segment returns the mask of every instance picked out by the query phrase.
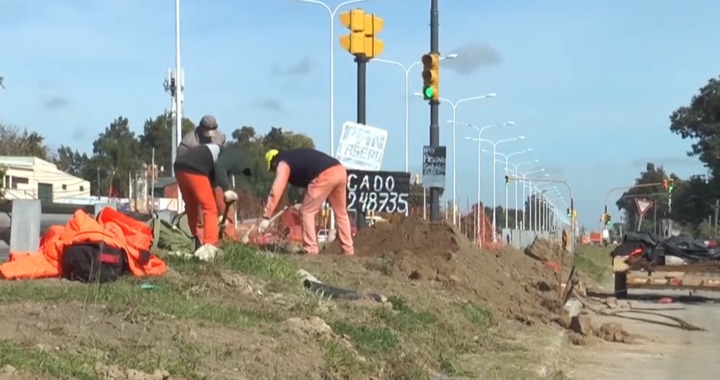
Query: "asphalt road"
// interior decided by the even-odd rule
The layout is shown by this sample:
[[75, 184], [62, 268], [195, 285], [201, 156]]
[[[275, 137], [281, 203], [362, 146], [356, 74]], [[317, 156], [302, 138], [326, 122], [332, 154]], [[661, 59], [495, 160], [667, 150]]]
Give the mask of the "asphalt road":
[[[717, 377], [720, 372], [720, 293], [704, 292], [694, 293], [694, 297], [688, 297], [688, 292], [645, 292], [631, 291], [631, 298], [642, 298], [631, 301], [632, 306], [656, 308], [659, 313], [677, 317], [691, 324], [707, 329], [707, 331], [687, 331], [650, 322], [609, 317], [601, 317], [593, 316], [593, 324], [597, 326], [606, 322], [621, 323], [628, 332], [639, 337], [636, 344], [602, 343], [582, 347], [578, 350], [573, 349], [574, 371], [569, 378], [573, 380], [633, 380], [644, 379], [667, 380], [690, 379], [705, 379]], [[663, 296], [670, 296], [674, 302], [670, 304], [658, 304], [657, 299]], [[638, 317], [659, 321], [675, 323], [666, 319], [643, 315], [634, 315]]]
[[[41, 224], [41, 231], [43, 232], [53, 225], [64, 225], [70, 219], [71, 215], [51, 214], [42, 215]], [[8, 231], [10, 224], [10, 219], [5, 213], [0, 213], [0, 236], [9, 236]], [[0, 261], [6, 260], [9, 251], [9, 247], [5, 241], [0, 241]]]

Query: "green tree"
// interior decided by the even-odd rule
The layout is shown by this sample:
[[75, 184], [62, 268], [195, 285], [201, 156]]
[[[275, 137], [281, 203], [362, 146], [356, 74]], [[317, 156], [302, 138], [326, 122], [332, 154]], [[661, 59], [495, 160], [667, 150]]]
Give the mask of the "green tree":
[[77, 177], [83, 177], [85, 168], [88, 164], [90, 160], [86, 153], [82, 153], [62, 144], [57, 150], [52, 160], [52, 162], [56, 165], [58, 169], [62, 171]]
[[678, 108], [670, 116], [670, 131], [679, 135], [684, 139], [690, 139], [694, 141], [689, 152], [688, 156], [697, 158], [708, 167], [713, 176], [718, 176], [720, 168], [720, 79], [713, 78], [709, 80], [707, 84], [699, 90], [699, 94], [692, 97], [689, 105]]
[[[652, 201], [654, 209], [653, 213], [657, 212], [658, 218], [665, 218], [669, 216], [669, 199], [670, 193], [665, 189], [661, 185], [664, 180], [673, 179], [675, 183], [675, 191], [685, 186], [679, 178], [673, 174], [667, 174], [663, 167], [648, 163], [646, 168], [635, 181], [635, 187], [626, 190], [616, 202], [616, 206], [624, 213], [626, 225], [632, 229], [637, 229], [637, 225], [639, 214], [636, 201], [638, 199], [644, 199]], [[644, 218], [644, 222], [640, 230], [653, 231], [654, 227], [650, 218]]]
[[[141, 160], [149, 166], [152, 161], [152, 156], [153, 148], [155, 151], [155, 163], [158, 168], [162, 167], [166, 173], [170, 173], [170, 169], [172, 165], [172, 141], [173, 121], [169, 114], [164, 113], [152, 119], [147, 119], [143, 126], [143, 133], [138, 138], [139, 145], [141, 150]], [[183, 118], [182, 123], [182, 136], [193, 130], [196, 127], [190, 119]]]
[[[138, 152], [140, 152], [140, 141], [130, 129], [128, 119], [121, 116], [116, 119], [103, 131], [93, 143], [93, 155], [84, 169], [84, 178], [90, 181], [92, 186], [97, 189], [96, 193], [106, 194], [111, 192], [118, 197], [126, 197], [128, 193], [130, 175], [138, 173], [143, 167], [143, 161]], [[95, 179], [99, 177], [100, 183]]]
[[26, 129], [21, 129], [18, 127], [11, 125], [0, 123], [0, 155], [5, 156], [29, 156], [47, 160], [49, 151], [45, 141], [44, 137], [36, 132], [31, 132]]

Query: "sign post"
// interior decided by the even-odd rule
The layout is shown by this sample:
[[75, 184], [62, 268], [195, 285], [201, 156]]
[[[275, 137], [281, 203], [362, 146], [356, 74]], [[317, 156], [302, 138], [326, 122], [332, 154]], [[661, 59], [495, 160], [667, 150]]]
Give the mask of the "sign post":
[[644, 217], [645, 213], [653, 206], [653, 201], [645, 199], [635, 198], [635, 202], [639, 217], [637, 227], [637, 231], [640, 231], [641, 227]]

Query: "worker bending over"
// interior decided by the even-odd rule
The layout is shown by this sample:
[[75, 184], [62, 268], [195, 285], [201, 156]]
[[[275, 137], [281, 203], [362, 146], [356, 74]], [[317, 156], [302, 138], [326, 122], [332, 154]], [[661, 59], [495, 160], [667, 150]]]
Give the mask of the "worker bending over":
[[219, 238], [219, 229], [218, 225], [219, 215], [213, 192], [213, 186], [219, 187], [223, 193], [223, 203], [231, 204], [238, 200], [237, 193], [230, 189], [229, 175], [240, 175], [251, 176], [252, 173], [248, 166], [248, 162], [242, 153], [236, 149], [222, 147], [216, 144], [205, 144], [188, 149], [182, 154], [178, 156], [174, 164], [175, 175], [182, 198], [185, 203], [189, 227], [194, 237], [198, 238], [197, 234], [198, 224], [198, 212], [202, 211], [203, 227], [203, 236], [199, 238], [202, 245], [196, 252], [196, 257], [201, 249], [203, 254], [215, 254], [217, 250], [216, 246]]
[[[184, 135], [178, 147], [177, 154], [180, 155], [192, 148], [199, 145], [212, 143], [220, 146], [224, 146], [226, 142], [226, 137], [218, 128], [218, 124], [216, 118], [210, 114], [203, 116], [198, 125], [194, 130]], [[229, 206], [224, 233], [228, 236], [233, 236], [235, 231], [235, 222], [234, 217], [235, 213], [234, 206]], [[214, 190], [214, 196], [218, 213], [222, 213], [227, 207], [223, 199], [223, 190], [217, 186]], [[202, 218], [198, 218], [198, 226], [203, 226]]]
[[274, 149], [267, 152], [265, 156], [269, 172], [275, 172], [276, 176], [268, 197], [264, 210], [263, 219], [258, 229], [262, 233], [270, 224], [269, 219], [277, 206], [288, 183], [295, 187], [307, 189], [300, 211], [302, 220], [303, 234], [303, 247], [306, 254], [319, 254], [315, 225], [315, 217], [324, 202], [328, 201], [335, 215], [340, 244], [345, 255], [353, 255], [354, 251], [351, 233], [351, 228], [346, 205], [347, 172], [338, 160], [322, 152], [312, 149], [298, 149], [279, 151]]

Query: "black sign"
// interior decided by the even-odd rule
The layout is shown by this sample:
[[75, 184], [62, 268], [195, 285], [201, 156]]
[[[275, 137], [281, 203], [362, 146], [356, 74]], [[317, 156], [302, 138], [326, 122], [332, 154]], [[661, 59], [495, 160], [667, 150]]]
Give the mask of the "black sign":
[[410, 173], [404, 172], [374, 171], [348, 170], [347, 195], [347, 208], [365, 213], [369, 211], [383, 213], [398, 213], [405, 214], [409, 209], [409, 205]]
[[424, 187], [429, 187], [444, 188], [446, 179], [446, 163], [447, 149], [443, 146], [434, 147], [428, 146], [424, 146], [423, 149], [423, 167], [422, 165], [423, 175], [422, 182]]

